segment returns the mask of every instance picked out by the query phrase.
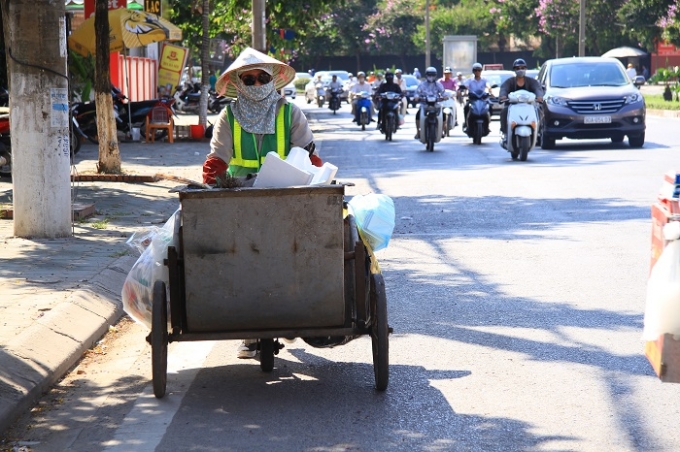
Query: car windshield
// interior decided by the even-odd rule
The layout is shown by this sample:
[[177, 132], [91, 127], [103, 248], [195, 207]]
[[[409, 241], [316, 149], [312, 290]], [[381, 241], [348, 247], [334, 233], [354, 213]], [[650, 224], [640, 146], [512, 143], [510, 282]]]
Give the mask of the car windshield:
[[496, 86], [501, 86], [504, 81], [512, 77], [514, 74], [495, 74], [492, 72], [486, 72], [488, 73], [483, 73], [482, 77], [486, 79], [488, 84], [491, 86], [498, 85]]
[[413, 76], [406, 75], [402, 75], [402, 77], [405, 81], [407, 87], [416, 87], [420, 84], [417, 78]]
[[623, 86], [630, 83], [629, 79], [621, 67], [615, 63], [599, 63], [574, 63], [555, 65], [552, 67], [550, 75], [550, 86], [556, 88], [584, 87], [589, 86]]

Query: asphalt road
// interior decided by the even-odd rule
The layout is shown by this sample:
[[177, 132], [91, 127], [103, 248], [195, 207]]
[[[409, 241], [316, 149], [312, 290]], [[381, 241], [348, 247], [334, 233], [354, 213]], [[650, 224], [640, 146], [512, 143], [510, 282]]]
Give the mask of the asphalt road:
[[677, 385], [659, 383], [643, 355], [641, 333], [650, 251], [650, 208], [666, 172], [677, 167], [679, 146], [673, 132], [680, 124], [676, 119], [648, 117], [647, 143], [641, 150], [602, 141], [561, 141], [552, 151], [532, 150], [527, 162], [514, 162], [498, 144], [498, 121], [493, 121], [493, 133], [477, 147], [458, 128], [429, 154], [414, 138], [413, 113], [392, 142], [385, 142], [379, 132], [354, 127], [346, 104], [337, 114], [298, 102], [303, 108], [312, 110], [323, 159], [340, 167], [336, 179], [354, 183], [348, 194], [378, 192], [392, 196], [396, 206], [396, 229], [388, 249], [377, 252], [386, 281], [390, 325], [395, 329], [390, 341], [390, 385], [385, 393], [374, 392], [370, 340], [364, 337], [334, 349], [313, 349], [299, 340], [282, 350], [270, 375], [261, 372], [257, 361], [235, 359], [236, 341], [171, 343], [167, 397], [158, 402], [150, 389], [150, 350], [143, 341], [146, 330], [126, 321], [96, 351], [11, 432], [31, 451], [69, 450], [172, 451], [672, 451], [680, 450], [680, 393]]

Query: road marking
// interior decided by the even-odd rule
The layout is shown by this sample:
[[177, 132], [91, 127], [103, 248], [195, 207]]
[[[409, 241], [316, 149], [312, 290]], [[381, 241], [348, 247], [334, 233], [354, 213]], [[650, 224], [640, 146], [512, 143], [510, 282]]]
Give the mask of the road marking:
[[[114, 438], [104, 444], [107, 452], [128, 452], [132, 450], [155, 450], [163, 438], [176, 413], [180, 407], [184, 396], [190, 387], [197, 374], [201, 370], [206, 359], [214, 345], [214, 341], [178, 342], [168, 357], [168, 392], [162, 400], [154, 397], [151, 383], [145, 389], [139, 396], [132, 409], [125, 417], [120, 427], [116, 431]], [[172, 388], [182, 388], [173, 392]]]

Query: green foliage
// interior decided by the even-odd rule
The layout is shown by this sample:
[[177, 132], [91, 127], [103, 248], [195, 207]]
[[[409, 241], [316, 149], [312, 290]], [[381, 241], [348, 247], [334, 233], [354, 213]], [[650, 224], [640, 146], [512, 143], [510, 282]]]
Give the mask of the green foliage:
[[89, 101], [91, 97], [91, 93], [95, 76], [95, 56], [84, 57], [75, 52], [69, 51], [68, 56], [71, 96], [72, 99], [79, 99], [82, 101]]
[[306, 86], [312, 78], [300, 78], [295, 81], [294, 84], [297, 92], [304, 92]]
[[675, 111], [680, 110], [680, 104], [677, 100], [673, 101], [666, 101], [662, 95], [657, 94], [653, 95], [648, 94], [644, 96], [647, 109], [666, 110], [671, 110]]
[[419, 0], [381, 0], [377, 6], [377, 10], [367, 18], [364, 28], [369, 34], [371, 50], [376, 53], [380, 53], [386, 50], [393, 54], [402, 55], [408, 55], [417, 53], [417, 48], [411, 36], [416, 33], [418, 25], [422, 23], [422, 15], [417, 11]]

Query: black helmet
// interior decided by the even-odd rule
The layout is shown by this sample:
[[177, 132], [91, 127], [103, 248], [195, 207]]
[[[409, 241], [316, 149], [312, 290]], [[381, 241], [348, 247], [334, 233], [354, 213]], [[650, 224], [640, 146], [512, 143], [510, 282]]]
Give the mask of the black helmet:
[[524, 59], [518, 58], [513, 63], [513, 69], [515, 69], [519, 67], [524, 67], [525, 69], [527, 65]]
[[394, 79], [394, 74], [390, 71], [386, 71], [384, 76], [387, 81], [390, 81]]

